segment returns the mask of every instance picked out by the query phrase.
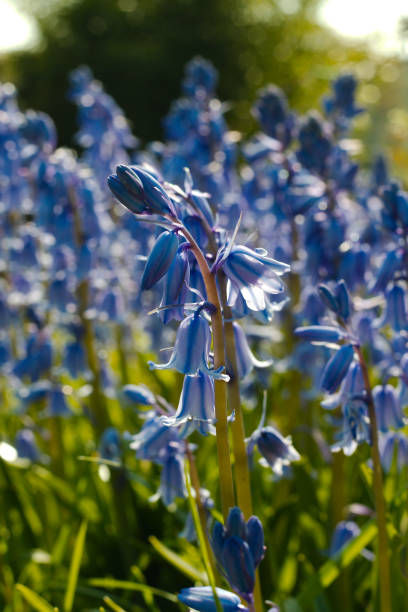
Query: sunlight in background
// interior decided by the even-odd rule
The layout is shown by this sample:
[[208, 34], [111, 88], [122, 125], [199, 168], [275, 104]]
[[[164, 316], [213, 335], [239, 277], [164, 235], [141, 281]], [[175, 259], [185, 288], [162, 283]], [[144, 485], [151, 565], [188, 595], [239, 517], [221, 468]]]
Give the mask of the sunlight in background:
[[408, 0], [389, 0], [385, 2], [381, 0], [326, 0], [319, 11], [320, 20], [344, 36], [361, 38], [368, 37], [375, 51], [390, 53], [400, 53], [402, 49], [401, 40], [398, 33], [399, 18], [408, 17]]
[[[398, 22], [401, 17], [408, 16], [408, 0], [388, 0], [384, 2], [380, 0], [326, 0], [319, 11], [319, 20], [345, 36], [359, 38], [368, 37], [376, 51], [391, 53], [401, 53], [401, 41], [398, 35]], [[32, 19], [19, 12], [12, 0], [0, 0], [0, 52], [30, 47], [35, 43], [36, 37], [35, 23]]]
[[13, 0], [0, 0], [0, 52], [2, 52], [30, 47], [35, 41], [35, 26], [32, 20], [26, 16], [22, 15], [15, 6]]

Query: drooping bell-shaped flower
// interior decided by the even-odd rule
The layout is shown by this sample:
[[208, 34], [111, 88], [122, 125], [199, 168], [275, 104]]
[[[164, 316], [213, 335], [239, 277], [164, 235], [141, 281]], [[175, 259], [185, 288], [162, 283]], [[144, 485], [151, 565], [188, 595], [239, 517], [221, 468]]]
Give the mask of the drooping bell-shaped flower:
[[342, 450], [346, 456], [352, 455], [356, 450], [358, 445], [365, 442], [371, 444], [371, 432], [367, 409], [367, 405], [365, 401], [362, 397], [355, 396], [348, 399], [342, 407], [343, 416], [342, 425], [342, 429], [339, 440], [331, 447], [332, 452], [337, 452]]
[[394, 331], [399, 332], [408, 329], [408, 322], [405, 299], [405, 291], [401, 286], [396, 284], [386, 293], [386, 303], [384, 316], [381, 321], [381, 325], [388, 324]]
[[61, 387], [57, 386], [53, 386], [50, 391], [48, 395], [48, 414], [51, 416], [71, 416], [71, 411], [66, 401], [66, 397]]
[[163, 466], [161, 474], [159, 493], [163, 503], [167, 506], [171, 504], [175, 498], [179, 497], [183, 498], [187, 497], [187, 491], [185, 481], [183, 455], [180, 444], [174, 440], [168, 443], [166, 450], [161, 457]]
[[122, 392], [123, 396], [128, 402], [138, 404], [145, 406], [153, 406], [156, 402], [155, 395], [151, 392], [149, 388], [142, 384], [139, 385], [129, 384], [123, 387]]
[[386, 472], [390, 472], [395, 455], [396, 457], [396, 463], [398, 471], [400, 471], [408, 465], [408, 439], [406, 435], [400, 432], [391, 431], [379, 436], [379, 448], [381, 463]]
[[345, 338], [347, 334], [344, 330], [339, 327], [323, 325], [310, 325], [312, 326], [299, 327], [294, 330], [295, 335], [303, 340], [316, 344], [329, 345], [329, 346]]
[[117, 461], [121, 459], [121, 454], [120, 437], [118, 432], [115, 428], [111, 427], [105, 430], [102, 435], [99, 446], [99, 453], [101, 458], [112, 461]]
[[291, 463], [300, 459], [300, 455], [292, 444], [292, 440], [290, 436], [284, 437], [278, 430], [271, 426], [257, 428], [249, 438], [247, 450], [249, 458], [252, 458], [254, 448], [256, 445], [262, 457], [259, 462], [265, 467], [270, 467], [278, 476], [282, 475], [285, 467]]
[[330, 393], [335, 391], [344, 379], [353, 360], [354, 352], [353, 345], [347, 344], [341, 347], [332, 357], [326, 365], [322, 375], [321, 384], [322, 389]]
[[337, 524], [332, 536], [331, 543], [330, 541], [329, 556], [334, 558], [349, 542], [360, 534], [360, 529], [357, 524], [353, 521], [342, 521]]
[[[217, 608], [212, 589], [209, 585], [202, 587], [183, 588], [178, 595], [179, 600], [193, 610], [200, 612], [217, 612]], [[241, 604], [239, 596], [235, 594], [220, 588], [216, 588], [217, 596], [222, 606], [223, 612], [248, 612], [248, 608], [247, 608]]]
[[268, 257], [265, 250], [261, 249], [252, 250], [242, 245], [237, 245], [228, 250], [227, 248], [225, 256], [221, 253], [214, 267], [221, 266], [229, 280], [228, 289], [228, 304], [233, 307], [240, 292], [250, 309], [256, 311], [264, 310], [266, 306], [265, 294], [281, 294], [284, 290], [284, 286], [279, 277], [290, 270], [290, 265]]
[[252, 555], [248, 544], [243, 540], [235, 535], [227, 538], [224, 544], [222, 555], [222, 566], [228, 578], [229, 583], [234, 590], [248, 602], [252, 602], [252, 594], [255, 583], [255, 567]]
[[210, 426], [215, 422], [214, 393], [214, 386], [213, 379], [209, 376], [199, 371], [196, 376], [185, 376], [182, 390], [177, 411], [173, 417], [162, 417], [162, 421], [169, 425], [175, 426], [184, 425], [179, 432], [181, 437], [187, 437], [192, 431], [197, 430], [204, 436], [209, 432], [213, 433], [213, 427]]
[[40, 453], [36, 444], [35, 438], [33, 433], [29, 428], [25, 428], [18, 431], [15, 438], [15, 447], [19, 458], [28, 459], [33, 462], [40, 460]]
[[378, 385], [373, 388], [373, 396], [377, 419], [378, 429], [382, 432], [387, 432], [391, 428], [401, 429], [405, 425], [402, 410], [398, 398], [396, 390], [393, 386], [389, 384]]
[[174, 232], [163, 231], [158, 238], [147, 260], [141, 282], [141, 290], [147, 290], [153, 287], [168, 271], [177, 252], [178, 246], [179, 244], [177, 236]]
[[144, 424], [140, 432], [132, 437], [129, 447], [136, 452], [138, 459], [145, 459], [160, 462], [160, 458], [166, 451], [168, 444], [173, 441], [179, 442], [180, 439], [176, 429], [164, 424], [156, 414], [153, 414]]
[[187, 287], [190, 275], [188, 259], [186, 250], [179, 248], [171, 264], [165, 279], [162, 301], [160, 307], [175, 305], [175, 307], [163, 309], [158, 314], [165, 325], [173, 319], [182, 320], [184, 312], [183, 304], [185, 303], [187, 294]]
[[252, 371], [254, 367], [261, 368], [269, 367], [273, 362], [273, 360], [269, 360], [261, 361], [256, 358], [251, 351], [244, 331], [238, 323], [234, 322], [233, 324], [235, 343], [238, 374], [239, 378], [242, 379], [246, 377]]
[[228, 380], [228, 376], [222, 374], [223, 366], [216, 369], [209, 369], [208, 365], [208, 360], [211, 338], [211, 334], [209, 324], [197, 310], [195, 313], [186, 317], [179, 326], [177, 333], [175, 345], [172, 356], [168, 362], [164, 364], [149, 363], [150, 369], [165, 369], [174, 368], [181, 373], [188, 375], [195, 375], [200, 371], [217, 379]]

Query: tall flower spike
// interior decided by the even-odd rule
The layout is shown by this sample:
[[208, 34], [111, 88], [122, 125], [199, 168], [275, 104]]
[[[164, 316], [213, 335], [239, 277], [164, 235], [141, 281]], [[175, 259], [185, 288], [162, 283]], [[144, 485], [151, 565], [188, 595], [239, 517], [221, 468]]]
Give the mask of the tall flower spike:
[[229, 376], [222, 374], [223, 366], [216, 369], [209, 369], [207, 364], [211, 339], [211, 334], [209, 325], [205, 319], [197, 311], [192, 315], [187, 316], [182, 322], [178, 328], [175, 345], [172, 356], [168, 362], [164, 364], [156, 364], [150, 361], [148, 366], [152, 369], [167, 369], [174, 368], [181, 373], [188, 375], [195, 375], [200, 371], [216, 379], [229, 380]]

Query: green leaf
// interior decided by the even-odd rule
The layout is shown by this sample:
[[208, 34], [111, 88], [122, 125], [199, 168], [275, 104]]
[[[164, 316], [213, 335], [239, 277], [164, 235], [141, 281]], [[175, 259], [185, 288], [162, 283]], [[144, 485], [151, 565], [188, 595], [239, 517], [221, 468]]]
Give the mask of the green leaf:
[[161, 542], [154, 536], [150, 536], [149, 541], [155, 550], [172, 565], [184, 574], [194, 581], [201, 581], [204, 585], [208, 583], [206, 575], [195, 568], [178, 555], [171, 550]]
[[88, 521], [84, 520], [81, 525], [76, 538], [69, 571], [67, 587], [64, 599], [64, 612], [71, 612], [75, 595], [76, 587], [81, 563], [83, 554]]
[[115, 612], [126, 612], [125, 609], [116, 604], [110, 597], [106, 596], [103, 599], [104, 603], [111, 609]]
[[44, 599], [39, 595], [33, 591], [29, 588], [21, 584], [16, 584], [16, 590], [22, 595], [25, 600], [32, 608], [38, 612], [55, 612], [57, 609], [53, 607]]
[[95, 578], [87, 581], [88, 585], [106, 589], [119, 589], [128, 590], [151, 593], [151, 594], [159, 596], [173, 602], [178, 602], [177, 597], [173, 594], [148, 585], [135, 583], [128, 581], [118, 580], [110, 578]]

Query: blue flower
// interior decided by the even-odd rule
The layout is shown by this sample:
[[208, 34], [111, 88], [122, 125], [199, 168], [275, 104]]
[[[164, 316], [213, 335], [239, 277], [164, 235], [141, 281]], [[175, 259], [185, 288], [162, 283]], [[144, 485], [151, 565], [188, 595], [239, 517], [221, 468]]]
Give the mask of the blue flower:
[[[202, 587], [183, 588], [178, 595], [179, 600], [190, 608], [199, 612], [217, 612], [217, 608], [214, 599], [212, 588], [208, 586]], [[225, 612], [244, 612], [249, 610], [240, 603], [240, 598], [235, 594], [220, 588], [216, 588], [217, 595], [224, 611]]]
[[238, 374], [239, 378], [245, 378], [252, 371], [254, 367], [261, 368], [269, 367], [273, 362], [273, 360], [269, 360], [261, 361], [256, 358], [251, 351], [246, 337], [245, 333], [238, 323], [234, 322], [233, 325], [235, 341], [236, 354]]
[[378, 429], [382, 432], [387, 432], [390, 427], [398, 429], [405, 426], [402, 409], [398, 400], [396, 389], [392, 385], [386, 384], [384, 385], [378, 385], [373, 388], [373, 396], [377, 419]]
[[340, 347], [326, 365], [322, 375], [321, 384], [322, 389], [330, 393], [334, 392], [338, 387], [345, 377], [354, 357], [354, 350], [352, 345], [347, 344]]
[[398, 471], [400, 471], [408, 465], [408, 439], [406, 435], [400, 432], [390, 431], [379, 436], [379, 448], [381, 463], [385, 472], [390, 472], [393, 462], [394, 457], [396, 456], [396, 463]]
[[176, 255], [179, 244], [177, 236], [174, 232], [163, 231], [158, 238], [147, 260], [141, 281], [141, 289], [144, 290], [151, 289], [168, 271]]
[[225, 527], [216, 520], [212, 532], [211, 542], [215, 557], [222, 571], [232, 588], [247, 602], [252, 603], [255, 580], [255, 570], [263, 558], [265, 551], [262, 525], [258, 518], [253, 516], [246, 523], [242, 511], [237, 507], [230, 509]]
[[189, 375], [195, 375], [200, 371], [216, 379], [229, 380], [228, 376], [222, 374], [223, 366], [216, 369], [209, 369], [207, 364], [211, 339], [211, 334], [209, 325], [205, 319], [197, 311], [192, 315], [187, 316], [182, 322], [178, 328], [175, 345], [172, 356], [168, 362], [164, 364], [149, 363], [150, 369], [168, 369], [173, 367], [181, 373]]
[[151, 406], [155, 404], [156, 400], [155, 395], [151, 392], [149, 388], [142, 384], [140, 385], [128, 384], [123, 387], [122, 392], [126, 400], [132, 403], [140, 404], [144, 406]]
[[252, 250], [245, 246], [239, 245], [220, 252], [213, 267], [214, 270], [221, 266], [228, 279], [228, 304], [233, 307], [240, 292], [249, 309], [256, 311], [262, 311], [267, 307], [268, 302], [264, 293], [275, 295], [284, 292], [284, 286], [279, 277], [290, 270], [290, 265], [268, 257], [263, 249]]
[[208, 432], [214, 433], [214, 428], [210, 426], [215, 422], [214, 393], [214, 386], [213, 379], [206, 374], [199, 372], [196, 376], [185, 376], [182, 390], [177, 411], [173, 417], [162, 417], [162, 422], [168, 425], [177, 426], [184, 425], [180, 431], [180, 436], [184, 438], [196, 429], [203, 435], [207, 435]]
[[162, 468], [160, 483], [158, 494], [166, 506], [172, 504], [175, 498], [179, 497], [183, 498], [187, 497], [187, 492], [185, 483], [184, 466], [184, 457], [183, 448], [178, 441], [170, 441], [165, 450], [161, 456]]

